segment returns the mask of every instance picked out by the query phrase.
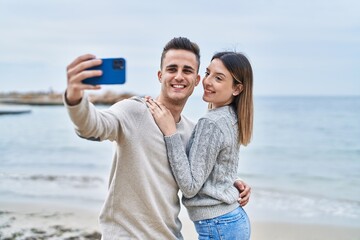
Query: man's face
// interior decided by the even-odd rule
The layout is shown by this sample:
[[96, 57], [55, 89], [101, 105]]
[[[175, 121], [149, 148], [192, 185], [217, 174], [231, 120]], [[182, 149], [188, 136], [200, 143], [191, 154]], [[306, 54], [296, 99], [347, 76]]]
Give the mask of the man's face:
[[185, 104], [186, 100], [192, 93], [194, 89], [198, 84], [200, 80], [200, 76], [198, 74], [198, 63], [195, 54], [189, 51], [183, 50], [169, 50], [166, 54], [162, 64], [162, 69], [158, 73], [158, 77], [161, 84], [161, 89], [160, 98], [165, 105], [167, 101], [175, 104]]

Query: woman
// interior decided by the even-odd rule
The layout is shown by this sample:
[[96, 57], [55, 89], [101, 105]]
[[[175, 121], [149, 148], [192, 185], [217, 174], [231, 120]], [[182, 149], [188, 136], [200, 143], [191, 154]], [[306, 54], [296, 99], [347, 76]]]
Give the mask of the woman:
[[183, 147], [180, 135], [176, 133], [176, 124], [171, 114], [163, 104], [148, 98], [148, 105], [155, 121], [164, 135], [169, 161], [176, 180], [183, 194], [183, 203], [188, 211], [190, 218], [194, 223], [200, 239], [222, 239], [241, 240], [250, 238], [250, 224], [246, 213], [237, 202], [238, 192], [232, 184], [237, 176], [237, 170], [239, 158], [239, 149], [240, 145], [246, 146], [250, 141], [252, 133], [253, 121], [253, 99], [252, 94], [253, 76], [251, 64], [243, 54], [235, 52], [221, 52], [214, 55], [206, 71], [203, 81], [204, 92], [203, 100], [209, 103], [209, 112], [198, 121], [187, 146], [186, 151]]

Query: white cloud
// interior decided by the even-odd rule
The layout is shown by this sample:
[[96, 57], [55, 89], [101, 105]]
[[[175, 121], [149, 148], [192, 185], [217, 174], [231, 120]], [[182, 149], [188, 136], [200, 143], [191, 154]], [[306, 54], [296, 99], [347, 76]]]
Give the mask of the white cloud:
[[[65, 69], [67, 64], [78, 55], [91, 52], [100, 57], [122, 56], [128, 59], [128, 84], [114, 88], [145, 94], [157, 94], [156, 74], [163, 45], [174, 36], [186, 36], [201, 45], [202, 57], [201, 75], [213, 52], [221, 50], [234, 49], [246, 52], [254, 66], [255, 76], [256, 94], [266, 95], [281, 94], [311, 94], [315, 92], [345, 94], [360, 94], [358, 81], [360, 77], [358, 66], [360, 62], [360, 50], [358, 45], [360, 38], [359, 26], [360, 20], [357, 10], [360, 6], [357, 1], [332, 1], [316, 0], [311, 2], [278, 0], [274, 1], [225, 1], [214, 3], [206, 1], [186, 1], [170, 3], [166, 1], [86, 1], [82, 0], [50, 1], [40, 1], [0, 0], [0, 28], [4, 37], [0, 38], [0, 49], [1, 91], [47, 89], [51, 87], [62, 91], [65, 87]], [[336, 82], [340, 76], [344, 82], [338, 92], [324, 87], [328, 82]], [[316, 81], [315, 89], [306, 88], [304, 79]], [[195, 92], [201, 93], [201, 86]]]

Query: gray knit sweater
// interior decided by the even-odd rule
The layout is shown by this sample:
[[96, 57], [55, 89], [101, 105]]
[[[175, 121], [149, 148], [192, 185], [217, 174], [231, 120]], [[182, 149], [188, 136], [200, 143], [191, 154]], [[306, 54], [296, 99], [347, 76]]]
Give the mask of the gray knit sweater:
[[239, 194], [238, 190], [232, 185], [237, 176], [239, 154], [237, 116], [232, 107], [226, 106], [211, 110], [203, 117], [197, 123], [185, 151], [179, 133], [165, 137], [167, 152], [171, 168], [178, 184], [183, 194], [182, 200], [188, 211], [190, 218], [194, 221], [212, 218], [225, 214], [233, 210], [239, 206], [237, 202]]

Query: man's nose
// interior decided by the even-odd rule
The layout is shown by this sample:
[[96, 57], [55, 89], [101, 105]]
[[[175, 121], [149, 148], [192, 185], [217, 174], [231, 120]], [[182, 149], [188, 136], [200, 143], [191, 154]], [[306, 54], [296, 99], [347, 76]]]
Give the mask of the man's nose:
[[174, 79], [179, 81], [183, 80], [183, 75], [182, 71], [178, 71], [175, 77], [176, 78]]

